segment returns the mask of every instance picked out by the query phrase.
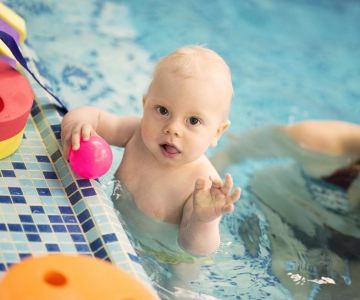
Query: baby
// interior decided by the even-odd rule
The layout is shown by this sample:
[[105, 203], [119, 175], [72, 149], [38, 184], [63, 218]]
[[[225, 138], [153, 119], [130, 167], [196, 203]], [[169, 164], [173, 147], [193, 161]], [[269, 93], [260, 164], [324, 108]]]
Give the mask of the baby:
[[231, 175], [227, 174], [223, 182], [210, 162], [204, 154], [209, 146], [216, 146], [218, 140], [230, 123], [227, 118], [233, 92], [230, 71], [223, 59], [213, 51], [200, 46], [186, 46], [161, 59], [155, 69], [153, 78], [147, 94], [143, 96], [143, 117], [131, 116], [117, 116], [93, 107], [79, 107], [67, 113], [62, 122], [62, 137], [64, 152], [67, 156], [71, 146], [73, 150], [78, 150], [80, 137], [86, 141], [93, 135], [98, 135], [105, 139], [109, 144], [125, 148], [123, 159], [115, 174], [121, 181], [138, 209], [157, 222], [170, 224], [177, 228], [177, 242], [181, 249], [192, 255], [206, 256], [217, 250], [220, 244], [219, 223], [222, 215], [233, 211], [235, 202], [240, 198], [240, 188], [236, 188], [231, 194], [233, 183]]

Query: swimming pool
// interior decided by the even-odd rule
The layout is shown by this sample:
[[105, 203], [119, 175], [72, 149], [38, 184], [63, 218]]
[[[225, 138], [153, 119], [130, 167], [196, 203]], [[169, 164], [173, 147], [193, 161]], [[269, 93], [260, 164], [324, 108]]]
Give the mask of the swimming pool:
[[[224, 57], [232, 71], [235, 95], [230, 118], [232, 122], [229, 132], [245, 131], [256, 126], [280, 123], [287, 124], [307, 119], [333, 119], [359, 123], [360, 71], [359, 67], [360, 59], [360, 5], [358, 1], [285, 1], [277, 0], [259, 1], [255, 0], [237, 1], [184, 1], [173, 3], [162, 1], [84, 1], [12, 1], [3, 1], [26, 19], [28, 34], [28, 42], [38, 55], [42, 65], [56, 92], [71, 108], [85, 104], [97, 106], [118, 114], [141, 114], [141, 97], [148, 85], [155, 60], [181, 46], [188, 44], [206, 44]], [[214, 257], [216, 264], [202, 268], [200, 278], [193, 283], [195, 290], [220, 299], [291, 299], [292, 295], [271, 271], [272, 250], [266, 231], [267, 221], [262, 211], [252, 201], [247, 187], [252, 174], [269, 162], [249, 162], [229, 168], [234, 175], [236, 184], [240, 185], [244, 191], [233, 215], [224, 217], [221, 224], [222, 246]], [[260, 232], [260, 246], [255, 256], [248, 251], [237, 232], [244, 218], [257, 215]], [[121, 159], [121, 150], [116, 150], [117, 154], [112, 168], [113, 172]], [[315, 284], [313, 289], [306, 297], [316, 299], [316, 292], [319, 286]], [[109, 174], [101, 180], [105, 186], [112, 180]]]

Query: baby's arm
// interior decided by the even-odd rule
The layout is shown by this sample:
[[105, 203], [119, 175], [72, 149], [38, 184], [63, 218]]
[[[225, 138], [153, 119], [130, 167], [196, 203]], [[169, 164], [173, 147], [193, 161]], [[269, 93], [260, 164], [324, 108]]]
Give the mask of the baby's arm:
[[105, 139], [109, 144], [124, 147], [132, 136], [137, 128], [140, 126], [140, 118], [133, 116], [117, 116], [106, 112], [94, 107], [83, 106], [74, 109], [67, 113], [63, 119], [61, 125], [62, 130], [61, 135], [65, 157], [68, 156], [70, 145], [76, 151], [80, 146], [80, 138], [82, 137], [85, 141], [89, 139], [91, 135], [98, 135]]
[[211, 188], [206, 188], [206, 182], [204, 178], [197, 178], [194, 192], [187, 202], [184, 209], [183, 216], [179, 231], [178, 244], [185, 250], [193, 254], [200, 255], [208, 255], [216, 251], [220, 244], [219, 223], [222, 215], [230, 213], [234, 210], [234, 202], [238, 200], [241, 192], [240, 188], [236, 188], [232, 194], [230, 193], [233, 185], [232, 176], [227, 174], [223, 185], [221, 179], [214, 176], [210, 176], [211, 184]]

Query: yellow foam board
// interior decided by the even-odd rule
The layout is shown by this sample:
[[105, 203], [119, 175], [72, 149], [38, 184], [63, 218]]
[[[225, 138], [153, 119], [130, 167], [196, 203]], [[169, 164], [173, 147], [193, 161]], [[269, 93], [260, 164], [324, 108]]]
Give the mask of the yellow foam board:
[[20, 43], [24, 41], [26, 37], [26, 27], [25, 20], [14, 12], [9, 8], [7, 6], [0, 2], [0, 18], [2, 19], [10, 25], [16, 30], [19, 32]]

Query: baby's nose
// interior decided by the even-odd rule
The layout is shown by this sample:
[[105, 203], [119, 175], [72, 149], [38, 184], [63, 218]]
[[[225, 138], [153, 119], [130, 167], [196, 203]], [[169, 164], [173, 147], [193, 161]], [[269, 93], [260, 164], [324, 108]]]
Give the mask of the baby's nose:
[[180, 126], [181, 127], [177, 122], [173, 121], [171, 122], [169, 122], [164, 128], [164, 133], [167, 134], [176, 135], [174, 136], [180, 137], [182, 135]]

